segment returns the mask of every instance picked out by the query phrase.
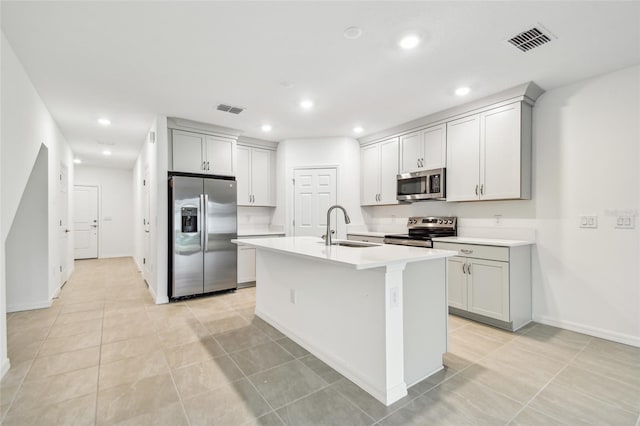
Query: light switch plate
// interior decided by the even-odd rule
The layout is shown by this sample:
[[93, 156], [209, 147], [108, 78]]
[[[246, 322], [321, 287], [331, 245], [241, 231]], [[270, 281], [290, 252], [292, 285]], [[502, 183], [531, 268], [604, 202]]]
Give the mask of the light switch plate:
[[580, 216], [580, 228], [596, 228], [598, 227], [597, 222], [597, 216]]
[[628, 216], [624, 215], [622, 216], [618, 216], [616, 220], [616, 223], [615, 228], [620, 229], [634, 229], [635, 227], [635, 221], [633, 216]]

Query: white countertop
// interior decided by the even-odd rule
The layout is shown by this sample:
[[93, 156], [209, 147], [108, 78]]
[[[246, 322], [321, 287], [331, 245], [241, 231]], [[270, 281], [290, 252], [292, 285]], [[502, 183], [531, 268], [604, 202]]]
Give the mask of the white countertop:
[[383, 232], [363, 231], [349, 231], [348, 230], [347, 235], [372, 236], [370, 237], [383, 237], [386, 235], [393, 234], [390, 232]]
[[240, 237], [260, 236], [281, 235], [285, 235], [285, 231], [258, 231], [254, 230], [252, 231], [238, 231], [237, 236]]
[[534, 244], [534, 242], [521, 240], [496, 239], [490, 238], [482, 238], [458, 236], [453, 237], [438, 237], [431, 239], [435, 242], [443, 242], [464, 244], [481, 245], [493, 246], [510, 247], [514, 247]]
[[264, 238], [233, 240], [231, 241], [262, 249], [285, 253], [295, 256], [351, 266], [357, 269], [368, 269], [403, 263], [425, 261], [458, 255], [456, 251], [441, 250], [404, 246], [377, 244], [373, 247], [357, 248], [342, 246], [325, 246], [323, 239], [316, 237], [281, 237], [277, 238]]

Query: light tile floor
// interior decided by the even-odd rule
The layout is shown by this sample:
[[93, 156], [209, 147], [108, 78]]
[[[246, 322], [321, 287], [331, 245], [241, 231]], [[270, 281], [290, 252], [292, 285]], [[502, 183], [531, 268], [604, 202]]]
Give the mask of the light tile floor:
[[206, 298], [155, 306], [131, 258], [78, 261], [73, 275], [51, 308], [8, 315], [8, 347], [12, 368], [0, 383], [0, 414], [5, 425], [108, 424], [141, 425], [376, 425], [553, 425], [557, 424], [634, 425], [640, 421], [640, 349], [534, 323], [518, 333], [510, 333], [455, 317], [450, 317], [450, 352], [444, 356], [446, 369], [409, 389], [408, 396], [387, 408], [308, 352], [253, 315], [256, 290], [251, 288]]

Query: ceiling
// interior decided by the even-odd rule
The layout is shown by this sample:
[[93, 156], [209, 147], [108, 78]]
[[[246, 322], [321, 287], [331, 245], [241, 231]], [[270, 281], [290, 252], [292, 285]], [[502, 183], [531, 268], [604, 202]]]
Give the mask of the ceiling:
[[[1, 25], [6, 36], [72, 148], [86, 164], [131, 168], [155, 114], [181, 117], [238, 129], [248, 136], [272, 140], [351, 135], [355, 125], [363, 126], [365, 135], [529, 81], [547, 90], [589, 77], [640, 63], [640, 2], [517, 1], [509, 2], [269, 2], [55, 2], [1, 1]], [[557, 38], [550, 43], [523, 54], [505, 40], [540, 23]], [[418, 31], [424, 40], [415, 50], [403, 51], [396, 46], [399, 37], [409, 31]], [[219, 102], [246, 108], [239, 116], [215, 110]], [[359, 26], [363, 32], [359, 39], [346, 39], [342, 33], [349, 26]], [[299, 107], [300, 99], [310, 97], [316, 106], [307, 112]], [[472, 92], [463, 98], [453, 94], [456, 86], [469, 86]], [[113, 123], [106, 128], [97, 124], [97, 118], [107, 116]], [[111, 158], [99, 154], [106, 147], [98, 142], [110, 144]], [[266, 122], [274, 127], [266, 134], [259, 127]]]

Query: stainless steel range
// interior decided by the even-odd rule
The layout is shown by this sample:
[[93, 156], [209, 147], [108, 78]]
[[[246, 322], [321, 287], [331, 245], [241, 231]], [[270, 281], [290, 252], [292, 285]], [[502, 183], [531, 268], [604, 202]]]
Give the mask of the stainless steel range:
[[413, 246], [429, 248], [433, 247], [432, 238], [436, 237], [457, 236], [457, 217], [410, 217], [407, 224], [408, 230], [408, 234], [401, 234], [385, 235], [384, 244], [391, 244]]

